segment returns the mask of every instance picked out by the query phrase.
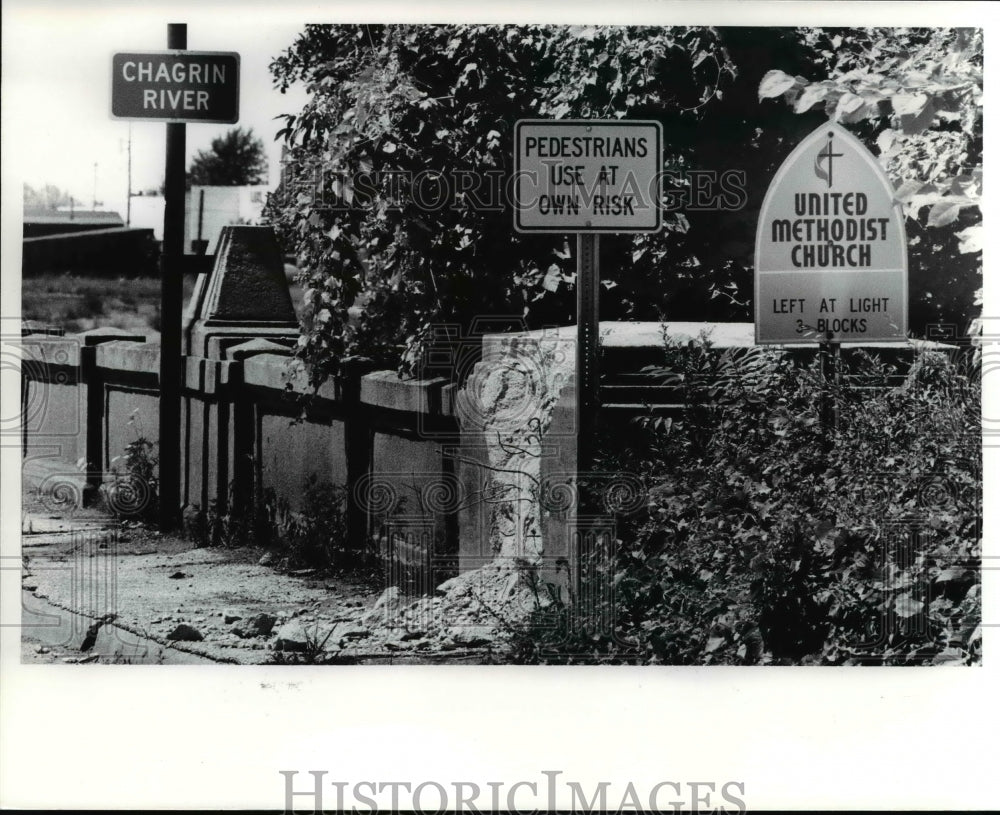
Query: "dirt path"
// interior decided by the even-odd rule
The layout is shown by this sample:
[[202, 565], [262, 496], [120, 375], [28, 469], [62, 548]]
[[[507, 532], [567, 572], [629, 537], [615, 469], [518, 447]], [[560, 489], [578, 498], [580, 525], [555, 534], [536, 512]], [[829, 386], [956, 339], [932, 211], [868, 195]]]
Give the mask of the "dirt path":
[[[140, 526], [117, 523], [89, 509], [61, 517], [29, 504], [22, 517], [23, 589], [23, 662], [182, 663], [210, 662], [231, 664], [408, 662], [425, 663], [490, 661], [490, 639], [467, 625], [455, 629], [427, 616], [442, 607], [442, 598], [402, 598], [373, 574], [279, 573], [260, 562], [262, 551], [254, 549], [197, 548], [189, 541], [166, 536]], [[471, 622], [467, 612], [460, 622]]]
[[[164, 644], [133, 633], [120, 626], [93, 618], [53, 604], [30, 592], [22, 592], [22, 618], [21, 663], [26, 664], [88, 664], [94, 662], [117, 664], [215, 664], [214, 660], [169, 644]], [[94, 643], [84, 650], [82, 646], [91, 631]]]

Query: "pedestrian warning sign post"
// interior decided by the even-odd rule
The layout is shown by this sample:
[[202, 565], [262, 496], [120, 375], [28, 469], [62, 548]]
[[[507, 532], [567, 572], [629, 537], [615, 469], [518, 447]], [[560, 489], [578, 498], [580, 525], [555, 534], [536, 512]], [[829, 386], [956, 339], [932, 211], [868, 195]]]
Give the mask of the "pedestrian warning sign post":
[[522, 232], [655, 232], [661, 228], [660, 186], [662, 178], [662, 125], [655, 121], [587, 120], [521, 120], [515, 124], [515, 229]]
[[[611, 120], [519, 120], [514, 127], [514, 228], [521, 233], [577, 233], [577, 289], [576, 399], [577, 475], [588, 472], [593, 464], [600, 403], [598, 349], [599, 309], [599, 233], [655, 232], [661, 228], [661, 190], [663, 158], [662, 126], [659, 122]], [[583, 511], [586, 481], [579, 480], [578, 511]]]
[[828, 122], [804, 139], [779, 168], [767, 192], [758, 221], [755, 257], [755, 327], [757, 344], [859, 341], [905, 341], [907, 334], [907, 255], [903, 218], [886, 175], [866, 147], [842, 127]]
[[239, 120], [239, 54], [230, 52], [152, 51], [148, 52], [115, 53], [112, 59], [112, 117], [120, 119], [173, 122], [234, 124]]

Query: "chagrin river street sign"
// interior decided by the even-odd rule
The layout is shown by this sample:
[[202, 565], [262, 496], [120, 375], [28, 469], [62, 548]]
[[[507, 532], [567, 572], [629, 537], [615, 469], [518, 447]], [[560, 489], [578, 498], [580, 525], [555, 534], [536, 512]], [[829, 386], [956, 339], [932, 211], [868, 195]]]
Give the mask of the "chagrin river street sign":
[[119, 119], [190, 123], [211, 123], [234, 124], [239, 120], [239, 54], [232, 52], [198, 52], [184, 51], [114, 53], [112, 67], [112, 117]]
[[903, 217], [885, 174], [865, 146], [839, 125], [828, 122], [806, 137], [781, 165], [767, 192], [758, 221], [755, 257], [755, 327], [757, 344], [785, 344], [815, 341], [905, 341], [907, 333], [907, 255]]

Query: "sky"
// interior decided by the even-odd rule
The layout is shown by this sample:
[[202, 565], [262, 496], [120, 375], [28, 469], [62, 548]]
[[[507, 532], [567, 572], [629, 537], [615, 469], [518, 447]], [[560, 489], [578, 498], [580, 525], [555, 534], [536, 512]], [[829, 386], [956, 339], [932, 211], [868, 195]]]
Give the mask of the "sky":
[[[159, 187], [163, 180], [165, 129], [164, 123], [115, 121], [110, 116], [111, 59], [114, 52], [166, 50], [166, 22], [188, 22], [188, 49], [239, 52], [241, 60], [240, 127], [251, 128], [266, 143], [271, 183], [277, 183], [281, 145], [273, 140], [282, 123], [277, 114], [298, 112], [307, 96], [298, 86], [283, 94], [273, 88], [267, 65], [294, 41], [305, 25], [294, 17], [262, 23], [258, 15], [229, 14], [221, 26], [218, 14], [199, 23], [187, 10], [175, 20], [158, 13], [146, 13], [107, 4], [74, 7], [41, 4], [16, 10], [18, 36], [5, 41], [2, 83], [5, 140], [10, 137], [19, 142], [17, 176], [35, 188], [49, 183], [67, 191], [87, 209], [95, 199], [124, 216], [128, 179], [128, 144], [131, 124], [133, 192]], [[189, 124], [186, 129], [188, 167], [193, 156], [232, 126], [216, 124]], [[11, 23], [5, 2], [5, 27]]]

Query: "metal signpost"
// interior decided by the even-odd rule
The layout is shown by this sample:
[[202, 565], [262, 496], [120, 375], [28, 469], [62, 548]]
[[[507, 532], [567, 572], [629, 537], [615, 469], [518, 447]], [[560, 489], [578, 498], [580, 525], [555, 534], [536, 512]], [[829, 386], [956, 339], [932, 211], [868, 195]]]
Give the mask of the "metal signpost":
[[239, 115], [239, 54], [232, 53], [187, 51], [187, 24], [168, 24], [167, 46], [170, 51], [119, 53], [112, 57], [112, 117], [119, 119], [166, 122], [165, 197], [163, 241], [161, 256], [161, 319], [159, 437], [159, 497], [160, 527], [165, 531], [175, 527], [180, 503], [181, 432], [182, 329], [186, 123], [236, 123]]
[[[904, 220], [889, 181], [871, 153], [850, 132], [831, 122], [816, 129], [795, 148], [778, 170], [769, 187], [759, 216], [755, 252], [755, 335], [757, 344], [800, 344], [818, 341], [825, 380], [831, 379], [842, 341], [905, 342], [907, 337], [907, 259]], [[828, 430], [836, 424], [829, 398], [824, 406], [824, 425]]]
[[592, 467], [600, 398], [598, 354], [599, 306], [599, 233], [655, 232], [661, 228], [662, 126], [656, 121], [584, 120], [521, 120], [515, 124], [515, 230], [525, 233], [577, 233], [577, 345], [576, 368], [577, 411], [577, 472], [588, 472]]

